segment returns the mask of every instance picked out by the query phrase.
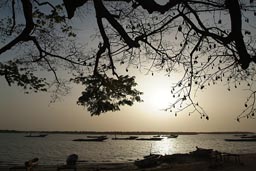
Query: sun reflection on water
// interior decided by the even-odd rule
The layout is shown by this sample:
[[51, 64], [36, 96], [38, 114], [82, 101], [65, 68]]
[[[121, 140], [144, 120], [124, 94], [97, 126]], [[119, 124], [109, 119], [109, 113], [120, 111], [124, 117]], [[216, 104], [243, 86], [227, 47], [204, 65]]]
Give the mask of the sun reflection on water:
[[175, 151], [174, 149], [175, 143], [176, 142], [171, 139], [165, 138], [161, 141], [155, 142], [156, 143], [152, 144], [152, 148], [151, 153], [160, 154], [162, 155], [171, 154]]

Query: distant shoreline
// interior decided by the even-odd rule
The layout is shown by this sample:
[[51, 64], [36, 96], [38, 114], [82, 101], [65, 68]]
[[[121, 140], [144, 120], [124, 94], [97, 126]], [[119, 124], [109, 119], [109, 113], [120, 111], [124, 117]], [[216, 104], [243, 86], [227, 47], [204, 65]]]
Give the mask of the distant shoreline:
[[40, 133], [59, 134], [105, 134], [110, 135], [108, 134], [127, 135], [165, 135], [172, 134], [185, 135], [189, 135], [206, 134], [251, 134], [255, 132], [239, 131], [232, 131], [214, 132], [176, 132], [160, 131], [162, 132], [154, 131], [30, 131], [12, 130], [0, 130], [0, 133], [36, 133], [40, 132]]

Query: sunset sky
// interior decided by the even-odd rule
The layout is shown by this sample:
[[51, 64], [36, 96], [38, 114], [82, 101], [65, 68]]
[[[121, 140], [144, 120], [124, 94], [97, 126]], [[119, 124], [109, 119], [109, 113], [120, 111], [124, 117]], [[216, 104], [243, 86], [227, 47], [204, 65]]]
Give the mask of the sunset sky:
[[[228, 91], [225, 83], [218, 84], [198, 92], [195, 98], [202, 105], [209, 116], [211, 120], [200, 119], [200, 115], [196, 114], [189, 116], [187, 111], [179, 113], [175, 118], [174, 113], [166, 112], [161, 110], [174, 101], [170, 93], [170, 86], [178, 81], [179, 74], [174, 74], [170, 77], [165, 76], [164, 73], [155, 73], [154, 76], [145, 72], [140, 72], [135, 69], [132, 69], [127, 73], [135, 76], [138, 83], [137, 89], [145, 93], [142, 96], [144, 102], [135, 104], [131, 107], [121, 107], [121, 111], [104, 113], [99, 116], [93, 116], [92, 118], [85, 108], [77, 105], [76, 102], [82, 91], [82, 87], [76, 85], [72, 85], [71, 93], [66, 96], [59, 102], [50, 104], [50, 93], [34, 93], [26, 95], [22, 89], [15, 86], [9, 87], [4, 78], [0, 76], [0, 129], [29, 130], [33, 130], [38, 131], [42, 130], [49, 131], [201, 131], [251, 131], [256, 132], [256, 121], [253, 119], [242, 119], [240, 123], [236, 121], [236, 117], [242, 112], [248, 92], [243, 90], [246, 88], [242, 86], [237, 89], [231, 87], [232, 91]], [[75, 24], [75, 29], [79, 30], [79, 36], [80, 41], [89, 41], [89, 36], [87, 33], [94, 29], [95, 24], [93, 18], [87, 17], [86, 22], [78, 20], [73, 21]], [[125, 71], [122, 67], [119, 71], [125, 73]], [[0, 58], [8, 58], [8, 55]]]
[[169, 86], [172, 82], [160, 74], [153, 77], [141, 74], [137, 74], [137, 79], [139, 83], [138, 89], [144, 92], [143, 99], [144, 103], [137, 103], [131, 107], [122, 107], [121, 111], [105, 113], [99, 116], [91, 117], [86, 108], [76, 105], [76, 101], [80, 94], [81, 89], [78, 87], [73, 88], [72, 93], [68, 95], [60, 102], [49, 104], [50, 98], [50, 94], [44, 94], [42, 93], [25, 95], [22, 89], [14, 86], [10, 88], [5, 81], [1, 77], [1, 87], [0, 92], [1, 96], [0, 105], [0, 129], [34, 130], [61, 131], [151, 131], [256, 131], [256, 127], [255, 120], [251, 120], [243, 119], [240, 123], [236, 121], [236, 117], [242, 110], [244, 106], [243, 103], [246, 97], [244, 92], [239, 90], [230, 92], [223, 86], [215, 86], [198, 93], [197, 98], [210, 116], [210, 120], [201, 119], [197, 113], [188, 117], [188, 113], [180, 113], [176, 118], [173, 113], [160, 110], [168, 105], [169, 96], [167, 96]]

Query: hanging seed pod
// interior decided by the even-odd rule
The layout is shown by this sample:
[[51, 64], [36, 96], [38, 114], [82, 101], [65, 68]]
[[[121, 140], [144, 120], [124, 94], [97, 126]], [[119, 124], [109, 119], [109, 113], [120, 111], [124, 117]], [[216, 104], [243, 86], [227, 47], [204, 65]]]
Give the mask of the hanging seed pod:
[[184, 102], [186, 100], [186, 96], [185, 95], [182, 99]]
[[182, 31], [182, 27], [180, 25], [178, 28], [179, 33], [180, 32]]
[[251, 32], [246, 30], [245, 31], [245, 35], [251, 35]]

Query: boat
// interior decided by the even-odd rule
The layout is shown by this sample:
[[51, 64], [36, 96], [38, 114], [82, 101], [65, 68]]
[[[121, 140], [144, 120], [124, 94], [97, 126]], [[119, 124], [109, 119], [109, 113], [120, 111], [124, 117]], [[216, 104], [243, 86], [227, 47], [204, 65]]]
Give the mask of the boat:
[[153, 137], [151, 138], [138, 138], [135, 140], [148, 141], [160, 141], [164, 138], [158, 137]]
[[74, 141], [96, 141], [100, 142], [105, 140], [109, 138], [102, 136], [101, 137], [95, 138], [87, 138], [83, 139], [83, 138], [71, 140]]
[[235, 134], [234, 136], [238, 137], [247, 136], [249, 134]]
[[118, 137], [112, 138], [112, 140], [135, 140], [139, 137], [135, 136], [131, 136], [122, 138]]
[[248, 136], [250, 135], [246, 135], [244, 136], [239, 137], [242, 138], [247, 138], [245, 139], [250, 138], [256, 138], [256, 135], [252, 135]]
[[196, 150], [189, 153], [192, 155], [196, 157], [205, 158], [211, 158], [211, 157], [213, 153], [213, 149], [201, 148], [196, 146]]
[[143, 157], [145, 158], [141, 160], [136, 160], [134, 163], [137, 167], [142, 168], [146, 168], [158, 166], [161, 163], [159, 162], [162, 155], [156, 154], [151, 154]]
[[163, 135], [155, 135], [152, 137], [161, 137]]
[[172, 134], [165, 137], [170, 138], [177, 138], [179, 136], [175, 134]]
[[87, 138], [99, 138], [103, 137], [107, 138], [107, 136], [101, 135], [100, 136], [94, 135], [90, 135], [92, 136], [87, 136]]
[[237, 139], [225, 139], [225, 141], [239, 142], [255, 142], [256, 140], [256, 138], [239, 138]]
[[47, 136], [49, 134], [34, 134], [34, 135], [30, 133], [29, 135], [25, 135], [24, 137], [37, 137], [42, 138]]

